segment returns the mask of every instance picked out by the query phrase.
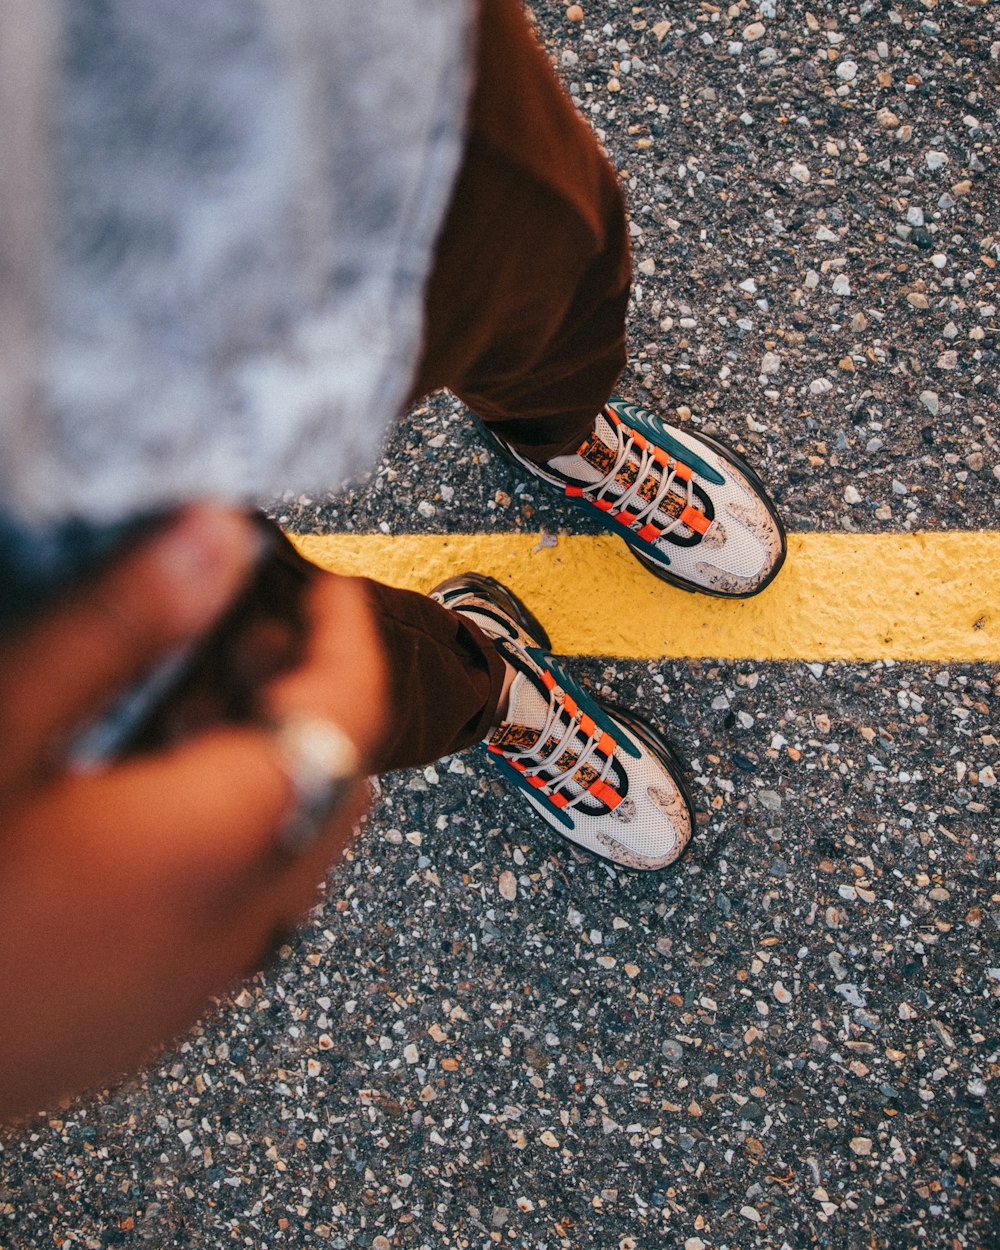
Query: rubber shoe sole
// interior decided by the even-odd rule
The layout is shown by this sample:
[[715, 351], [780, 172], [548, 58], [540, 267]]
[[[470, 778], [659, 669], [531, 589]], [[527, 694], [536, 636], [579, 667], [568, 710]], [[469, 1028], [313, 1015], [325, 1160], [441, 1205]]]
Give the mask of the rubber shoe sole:
[[[638, 741], [677, 791], [686, 813], [686, 829], [682, 832], [680, 849], [664, 864], [644, 864], [637, 861], [640, 857], [621, 842], [619, 855], [605, 842], [603, 849], [598, 850], [575, 837], [572, 829], [559, 827], [548, 814], [546, 805], [529, 793], [521, 792], [546, 825], [579, 848], [628, 868], [640, 871], [658, 871], [675, 863], [687, 850], [695, 825], [695, 806], [680, 761], [672, 746], [655, 727], [633, 711], [623, 709], [586, 693], [586, 697], [610, 720], [616, 722]], [[534, 615], [513, 592], [493, 578], [477, 573], [467, 573], [446, 580], [430, 591], [433, 598], [447, 606], [449, 601], [468, 595], [486, 601], [514, 623], [536, 649], [551, 652], [551, 646], [547, 633]], [[595, 837], [584, 830], [584, 836]]]
[[[630, 554], [649, 572], [660, 580], [687, 592], [701, 594], [720, 599], [746, 599], [754, 597], [770, 586], [784, 564], [787, 556], [787, 535], [780, 517], [762, 480], [756, 472], [737, 452], [722, 441], [699, 431], [691, 436], [704, 443], [718, 456], [744, 476], [758, 495], [776, 529], [780, 542], [780, 550], [771, 569], [762, 581], [752, 589], [744, 592], [715, 590], [672, 572], [658, 560], [636, 549], [626, 532], [617, 527], [612, 528], [601, 522], [600, 515], [592, 515], [591, 519], [599, 523], [624, 542]], [[507, 443], [494, 433], [487, 424], [477, 418], [477, 422], [487, 442], [497, 449], [507, 461], [523, 471], [533, 472]], [[532, 474], [556, 491], [560, 488], [541, 475]]]

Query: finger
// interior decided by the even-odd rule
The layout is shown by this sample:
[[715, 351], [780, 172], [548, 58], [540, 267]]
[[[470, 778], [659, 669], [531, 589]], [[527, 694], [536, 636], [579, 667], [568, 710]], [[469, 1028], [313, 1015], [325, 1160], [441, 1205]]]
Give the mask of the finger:
[[214, 910], [201, 931], [200, 957], [207, 974], [215, 977], [215, 988], [228, 987], [269, 966], [280, 946], [290, 939], [320, 898], [320, 889], [334, 872], [345, 850], [357, 838], [360, 821], [372, 798], [368, 782], [357, 782], [311, 847], [292, 859], [279, 855], [256, 879], [247, 873], [237, 889], [216, 898]]
[[[51, 801], [41, 821], [21, 820], [0, 874], [0, 915], [5, 916], [5, 962], [0, 972], [6, 1015], [0, 1042], [0, 1074], [14, 1078], [10, 1092], [0, 1086], [0, 1116], [8, 1092], [22, 1100], [7, 1110], [24, 1111], [66, 1091], [76, 1091], [134, 1065], [153, 1044], [164, 1041], [204, 1012], [210, 995], [222, 993], [261, 964], [276, 932], [288, 933], [314, 900], [329, 858], [342, 845], [359, 810], [360, 790], [353, 796], [321, 844], [293, 863], [258, 855], [256, 865], [269, 871], [244, 874], [241, 890], [233, 892], [228, 874], [254, 852], [272, 805], [272, 787], [267, 777], [259, 792], [259, 824], [247, 838], [236, 825], [227, 837], [213, 836], [209, 855], [195, 839], [171, 839], [147, 820], [156, 808], [142, 786], [142, 769], [126, 768], [107, 775], [71, 779]], [[254, 755], [257, 742], [213, 743], [208, 758], [191, 751], [191, 762], [200, 777], [206, 764], [235, 765], [243, 747], [250, 777], [267, 761]], [[109, 802], [114, 809], [88, 824], [86, 812], [98, 813]], [[125, 816], [126, 827], [111, 828], [111, 820]], [[211, 880], [222, 859], [227, 874]], [[168, 820], [177, 812], [160, 808]]]
[[0, 783], [23, 776], [60, 739], [85, 723], [134, 678], [150, 668], [159, 657], [206, 630], [238, 590], [255, 556], [256, 538], [250, 521], [240, 513], [204, 504], [188, 508], [162, 532], [123, 556], [10, 644], [0, 672], [0, 702], [7, 724], [17, 728], [0, 761]]
[[326, 573], [316, 578], [309, 589], [305, 604], [308, 623], [307, 652], [296, 669], [270, 684], [265, 694], [267, 707], [272, 714], [306, 713], [332, 719], [344, 729], [365, 761], [372, 759], [387, 720], [387, 664], [375, 616], [360, 580]]
[[250, 905], [264, 915], [287, 921], [289, 909], [305, 908], [327, 865], [350, 838], [363, 808], [362, 796], [354, 793], [305, 856], [293, 858], [284, 851], [280, 832], [295, 796], [271, 734], [258, 728], [217, 729], [168, 752], [128, 762], [101, 774], [69, 774], [14, 815], [20, 847], [5, 843], [8, 862], [17, 854], [51, 858], [51, 876], [68, 853], [87, 865], [88, 876], [96, 882], [109, 876], [179, 901], [182, 912], [203, 927], [213, 927]]

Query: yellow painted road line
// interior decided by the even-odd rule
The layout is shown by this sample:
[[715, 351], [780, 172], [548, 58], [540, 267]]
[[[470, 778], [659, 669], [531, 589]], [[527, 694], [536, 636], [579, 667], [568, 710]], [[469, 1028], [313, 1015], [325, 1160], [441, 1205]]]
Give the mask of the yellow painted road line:
[[292, 536], [302, 551], [319, 565], [349, 574], [363, 574], [397, 586], [425, 592], [445, 577], [469, 570], [487, 573], [512, 587], [545, 625], [558, 652], [638, 658], [703, 658], [775, 660], [853, 660], [1000, 661], [1000, 532], [948, 532], [877, 535], [791, 534], [787, 562], [775, 582], [761, 596], [745, 601], [722, 601], [670, 588], [646, 573], [614, 536], [559, 536], [556, 547], [540, 548], [537, 536], [517, 533], [382, 536], [349, 534]]

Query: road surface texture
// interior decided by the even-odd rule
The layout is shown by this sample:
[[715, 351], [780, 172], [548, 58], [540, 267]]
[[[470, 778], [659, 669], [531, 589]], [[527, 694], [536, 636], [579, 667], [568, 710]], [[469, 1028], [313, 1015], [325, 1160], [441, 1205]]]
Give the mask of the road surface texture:
[[[360, 840], [281, 959], [133, 1081], [0, 1138], [0, 1244], [4, 1247], [290, 1247], [770, 1250], [815, 1246], [893, 1250], [1000, 1246], [1000, 1135], [998, 1129], [997, 791], [1000, 677], [996, 589], [988, 576], [970, 590], [965, 659], [929, 638], [919, 659], [895, 657], [888, 635], [868, 653], [831, 661], [827, 644], [795, 657], [715, 659], [709, 642], [695, 658], [596, 654], [571, 662], [578, 677], [623, 705], [646, 708], [678, 745], [699, 802], [698, 831], [687, 858], [664, 874], [633, 874], [579, 852], [540, 825], [475, 752], [386, 778]], [[980, 543], [998, 527], [997, 322], [1000, 203], [996, 171], [1000, 8], [951, 0], [784, 3], [584, 3], [581, 12], [544, 0], [535, 16], [554, 61], [619, 168], [630, 202], [636, 273], [626, 396], [740, 445], [771, 486], [794, 539], [856, 534], [860, 543], [945, 530]], [[280, 500], [274, 513], [295, 532], [413, 535], [414, 562], [435, 534], [533, 535], [522, 560], [559, 562], [576, 515], [487, 451], [468, 414], [449, 396], [436, 396], [404, 419], [375, 473], [345, 498]], [[619, 610], [596, 568], [580, 596], [599, 638]], [[650, 581], [664, 628], [702, 602]], [[609, 555], [638, 587], [650, 580], [621, 548]], [[784, 613], [780, 577], [760, 608]], [[528, 604], [546, 621], [545, 594]], [[949, 594], [929, 579], [926, 599]]]

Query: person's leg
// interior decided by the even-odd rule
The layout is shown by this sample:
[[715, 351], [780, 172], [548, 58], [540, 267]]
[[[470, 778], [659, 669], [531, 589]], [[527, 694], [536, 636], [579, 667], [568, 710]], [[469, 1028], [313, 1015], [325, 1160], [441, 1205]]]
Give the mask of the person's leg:
[[[427, 288], [424, 354], [410, 392], [413, 399], [447, 385], [527, 462], [546, 472], [546, 461], [578, 450], [591, 435], [625, 362], [625, 318], [630, 282], [630, 259], [623, 199], [616, 174], [563, 90], [526, 23], [520, 0], [482, 0], [476, 84], [471, 104], [468, 143]], [[426, 763], [483, 739], [496, 720], [507, 671], [492, 642], [471, 620], [462, 621], [428, 598], [372, 583], [371, 591], [393, 670], [393, 726], [380, 763], [383, 769]], [[665, 490], [663, 466], [677, 464], [656, 447], [655, 469], [650, 438], [621, 467], [619, 496], [631, 492], [639, 509], [645, 503], [652, 519], [634, 537], [655, 529], [669, 536], [671, 555], [660, 563], [694, 563], [696, 578], [677, 578], [690, 586], [726, 594], [753, 593], [774, 576], [784, 551], [780, 528], [756, 490], [744, 491], [727, 461], [720, 474], [704, 459], [717, 453], [700, 443], [692, 462], [722, 480], [744, 515], [726, 516], [701, 546], [682, 518], [706, 507], [694, 484], [680, 486], [686, 497]], [[754, 544], [767, 555], [745, 573], [715, 566], [727, 538], [746, 529], [749, 517]], [[766, 514], [759, 520], [746, 510], [752, 503]], [[670, 456], [686, 446], [675, 439]]]
[[775, 577], [784, 559], [786, 541], [779, 517], [761, 481], [739, 454], [690, 427], [675, 427], [636, 405], [610, 400], [625, 359], [625, 321], [630, 275], [627, 227], [617, 176], [601, 153], [595, 137], [562, 90], [526, 24], [519, 0], [483, 0], [477, 83], [472, 103], [468, 147], [442, 235], [427, 295], [426, 349], [413, 394], [446, 384], [475, 412], [526, 471], [566, 496], [621, 538], [652, 574], [688, 589], [730, 598], [758, 594]]
[[[625, 362], [625, 316], [630, 280], [630, 260], [623, 202], [617, 179], [592, 134], [558, 85], [548, 61], [529, 30], [520, 0], [482, 0], [476, 71], [466, 151], [438, 246], [426, 298], [425, 350], [411, 392], [413, 400], [446, 385], [505, 439], [538, 461], [578, 445], [610, 392]], [[483, 740], [496, 720], [507, 668], [493, 644], [469, 618], [450, 612], [428, 597], [370, 582], [369, 592], [387, 650], [392, 677], [391, 728], [378, 763], [380, 770], [424, 764]]]
[[447, 610], [430, 597], [365, 579], [387, 657], [390, 676], [389, 727], [376, 762], [378, 772], [426, 764], [484, 740], [494, 722], [504, 686], [505, 665], [492, 642], [471, 621]]
[[471, 103], [466, 152], [438, 246], [426, 298], [425, 351], [411, 394], [415, 398], [446, 385], [503, 439], [537, 462], [579, 445], [610, 394], [625, 362], [625, 316], [630, 283], [630, 257], [623, 199], [618, 180], [592, 133], [559, 85], [548, 60], [529, 29], [519, 0], [482, 0], [475, 90]]

